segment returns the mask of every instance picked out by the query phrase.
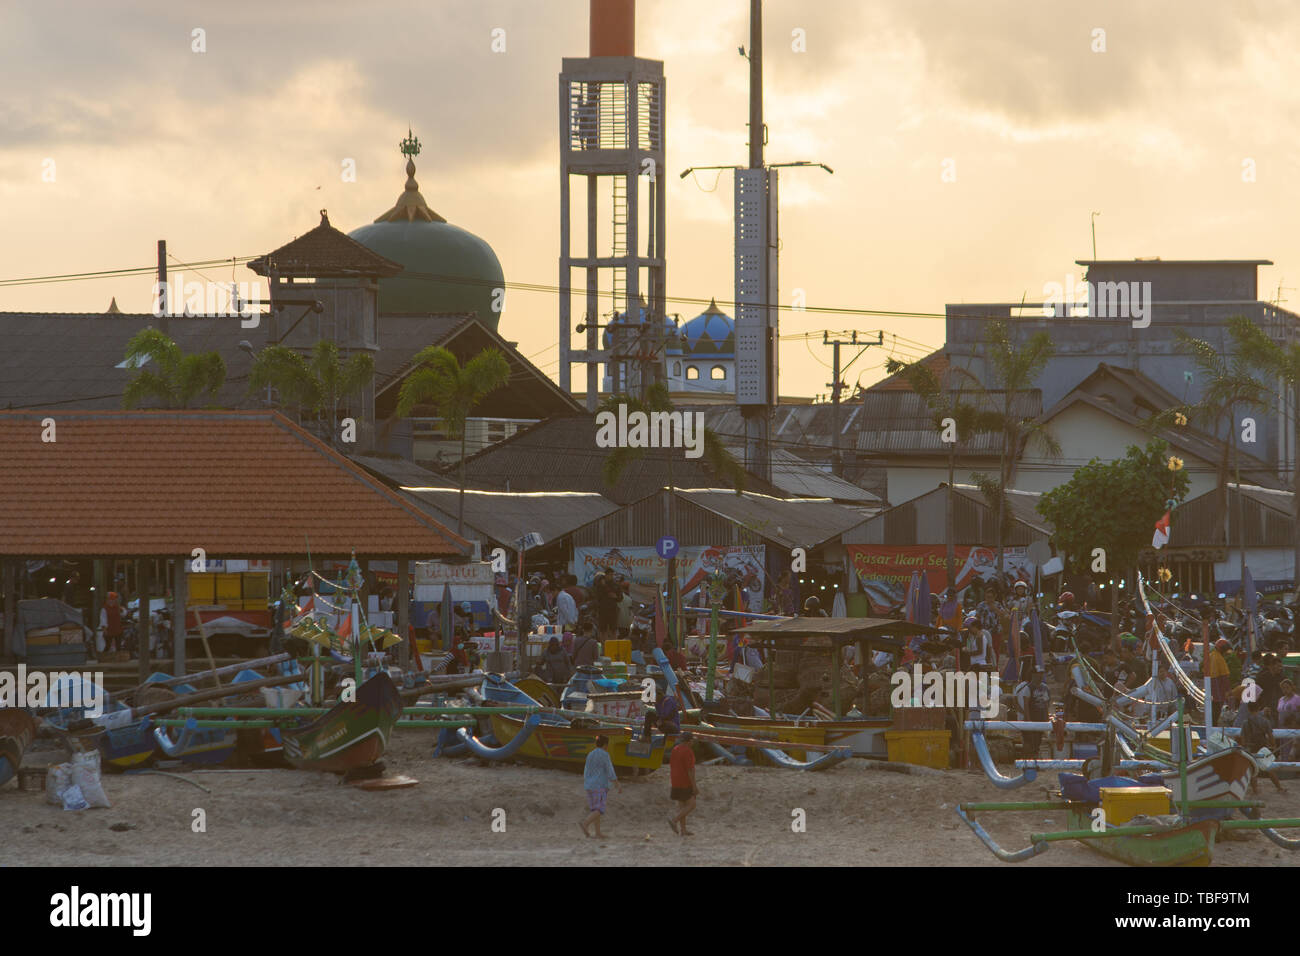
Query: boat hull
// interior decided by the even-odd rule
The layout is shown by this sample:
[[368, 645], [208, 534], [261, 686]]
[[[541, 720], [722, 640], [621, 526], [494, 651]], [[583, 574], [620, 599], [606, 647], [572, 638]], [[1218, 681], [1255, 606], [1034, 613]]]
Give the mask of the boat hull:
[[24, 709], [0, 709], [0, 787], [16, 776], [21, 763], [23, 755], [35, 735], [35, 722]]
[[[1187, 773], [1189, 801], [1233, 800], [1243, 800], [1247, 798], [1248, 790], [1258, 771], [1258, 765], [1251, 755], [1244, 750], [1235, 748], [1194, 760], [1189, 763]], [[1177, 770], [1161, 772], [1161, 777], [1178, 800], [1180, 793], [1180, 776]]]
[[295, 768], [328, 772], [343, 773], [373, 765], [383, 756], [391, 733], [402, 711], [402, 702], [398, 690], [387, 673], [379, 672], [357, 688], [355, 701], [339, 703], [324, 715], [302, 726], [283, 730], [281, 736], [283, 757]]
[[[1134, 866], [1206, 866], [1210, 864], [1218, 831], [1218, 820], [1200, 820], [1162, 832], [1140, 835], [1081, 841], [1091, 849], [1106, 856]], [[1068, 828], [1072, 830], [1090, 830], [1092, 804], [1072, 803], [1067, 806]]]
[[[574, 728], [545, 723], [540, 724], [516, 752], [516, 758], [541, 765], [582, 771], [587, 755], [595, 746], [596, 737], [602, 734], [609, 738], [608, 751], [616, 772], [621, 775], [636, 772], [647, 773], [662, 765], [669, 738], [654, 736], [646, 754], [629, 752], [629, 744], [633, 744], [637, 737], [631, 729], [605, 728]], [[509, 715], [492, 713], [490, 720], [493, 734], [501, 745], [508, 744], [523, 729], [524, 721]]]
[[[893, 728], [892, 718], [843, 719], [837, 720], [806, 720], [794, 718], [742, 717], [733, 715], [711, 714], [706, 721], [714, 726], [742, 731], [754, 730], [775, 732], [784, 741], [849, 748], [855, 756], [885, 756], [887, 751], [883, 734]], [[788, 752], [799, 759], [806, 759], [804, 752], [791, 748]]]

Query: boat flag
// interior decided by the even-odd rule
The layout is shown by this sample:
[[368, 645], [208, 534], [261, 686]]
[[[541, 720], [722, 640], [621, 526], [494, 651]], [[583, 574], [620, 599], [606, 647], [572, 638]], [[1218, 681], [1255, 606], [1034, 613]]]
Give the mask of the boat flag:
[[1162, 548], [1168, 544], [1170, 537], [1170, 512], [1166, 511], [1165, 514], [1156, 522], [1152, 543], [1152, 547], [1158, 549]]
[[1039, 669], [1044, 669], [1041, 628], [1037, 604], [1031, 605], [1029, 621], [1034, 644], [1035, 667]]
[[1256, 588], [1249, 566], [1245, 566], [1242, 583], [1242, 606], [1245, 612], [1248, 641], [1248, 651], [1253, 655], [1256, 645], [1256, 615], [1257, 611]]
[[1002, 680], [1014, 688], [1019, 676], [1020, 655], [1019, 651], [1020, 643], [1019, 637], [1020, 621], [1020, 613], [1018, 609], [1011, 612], [1008, 640], [1008, 658], [1002, 674]]

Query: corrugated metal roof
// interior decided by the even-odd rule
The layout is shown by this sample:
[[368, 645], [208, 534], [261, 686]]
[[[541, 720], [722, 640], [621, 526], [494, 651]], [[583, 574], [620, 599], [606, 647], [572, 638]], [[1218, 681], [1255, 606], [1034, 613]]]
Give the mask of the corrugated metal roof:
[[[860, 487], [826, 472], [815, 465], [784, 449], [777, 448], [771, 450], [771, 460], [773, 484], [790, 496], [804, 498], [827, 498], [846, 503], [881, 506], [881, 498]], [[739, 458], [743, 455], [743, 448], [731, 447], [731, 452]]]
[[[468, 487], [466, 494], [464, 518], [468, 533], [471, 528], [481, 537], [507, 545], [528, 532], [538, 532], [547, 543], [560, 539], [579, 527], [619, 509], [617, 505], [598, 494], [581, 492], [506, 492]], [[353, 460], [381, 478], [441, 522], [455, 528], [459, 493], [447, 478], [404, 459], [353, 455]]]
[[[596, 446], [597, 429], [594, 416], [584, 414], [552, 418], [538, 423], [466, 459], [466, 480], [475, 487], [523, 491], [584, 491], [598, 493], [620, 505], [636, 501], [671, 485], [684, 488], [715, 488], [721, 483], [702, 458], [685, 458], [682, 449], [645, 449], [641, 457], [630, 459], [619, 480], [612, 488], [604, 482], [602, 467], [611, 450]], [[781, 490], [751, 474], [747, 478], [746, 489], [781, 496]]]
[[722, 489], [678, 491], [678, 497], [745, 527], [766, 539], [791, 547], [820, 545], [865, 522], [868, 516], [861, 511], [826, 499], [783, 499], [748, 493], [740, 495]]
[[[1235, 547], [1243, 542], [1247, 548], [1275, 547], [1280, 548], [1293, 548], [1293, 518], [1294, 496], [1292, 492], [1245, 485], [1240, 488], [1233, 482], [1228, 487], [1228, 544]], [[1222, 517], [1219, 509], [1218, 490], [1214, 489], [1177, 506], [1172, 513], [1169, 548], [1175, 549], [1187, 547], [1225, 547]]]
[[[868, 391], [863, 395], [861, 427], [856, 431], [855, 448], [863, 453], [904, 455], [947, 455], [951, 447], [941, 440], [942, 431], [936, 424], [934, 414], [922, 396], [907, 390]], [[974, 436], [961, 444], [959, 451], [963, 458], [974, 456], [997, 456], [1001, 450], [1002, 435], [982, 433]], [[1034, 389], [1016, 394], [1011, 401], [1011, 414], [1022, 419], [1032, 419], [1041, 414], [1041, 390]], [[1002, 412], [1002, 392], [992, 392], [990, 400], [982, 401], [985, 407]], [[981, 404], [978, 396], [965, 392], [960, 400], [974, 404]]]
[[670, 505], [667, 489], [662, 489], [574, 532], [574, 545], [596, 547], [630, 547], [654, 545], [664, 534], [674, 536], [682, 546], [731, 546], [769, 542], [781, 548], [815, 548], [862, 524], [867, 518], [859, 509], [820, 499], [785, 499], [750, 493], [739, 495], [728, 489], [677, 490]]
[[[845, 543], [869, 543], [877, 541], [896, 546], [944, 544], [942, 519], [946, 506], [946, 490], [942, 485], [934, 490], [899, 504], [877, 515], [845, 537]], [[996, 539], [997, 515], [975, 486], [954, 484], [954, 544], [992, 546]], [[1012, 530], [1003, 544], [1012, 547], [1026, 546], [1051, 536], [1051, 526], [1035, 509], [1042, 495], [1012, 489], [1007, 496], [1007, 506], [1012, 518]], [[922, 526], [938, 529], [935, 534], [922, 534]], [[933, 520], [922, 521], [923, 516]]]

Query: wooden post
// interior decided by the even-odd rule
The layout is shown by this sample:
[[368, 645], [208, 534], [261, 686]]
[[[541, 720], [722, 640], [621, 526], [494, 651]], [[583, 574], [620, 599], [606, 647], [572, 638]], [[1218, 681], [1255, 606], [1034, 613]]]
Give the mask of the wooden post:
[[15, 561], [11, 559], [2, 559], [0, 563], [0, 587], [3, 591], [4, 609], [4, 647], [0, 648], [3, 652], [0, 657], [7, 656], [13, 654], [15, 646], [17, 592], [15, 585]]
[[142, 558], [137, 563], [138, 599], [137, 626], [138, 679], [141, 684], [148, 678], [151, 663], [150, 658], [149, 640], [151, 631], [150, 608], [150, 559]]
[[188, 589], [188, 557], [171, 560], [173, 581], [173, 635], [174, 673], [178, 676], [185, 676], [187, 668], [186, 651]]
[[840, 705], [840, 693], [841, 677], [840, 672], [842, 664], [842, 647], [833, 640], [831, 644], [832, 684], [832, 707], [835, 718], [839, 718], [841, 712]]
[[399, 646], [399, 663], [404, 672], [409, 669], [411, 657], [411, 642], [413, 638], [410, 628], [410, 558], [403, 557], [398, 560], [397, 573], [396, 631], [402, 640]]

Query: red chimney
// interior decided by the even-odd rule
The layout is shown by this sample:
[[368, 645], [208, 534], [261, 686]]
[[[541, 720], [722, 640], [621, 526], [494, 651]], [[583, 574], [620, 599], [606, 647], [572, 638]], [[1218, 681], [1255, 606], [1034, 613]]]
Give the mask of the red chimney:
[[635, 57], [635, 0], [590, 0], [590, 57]]

